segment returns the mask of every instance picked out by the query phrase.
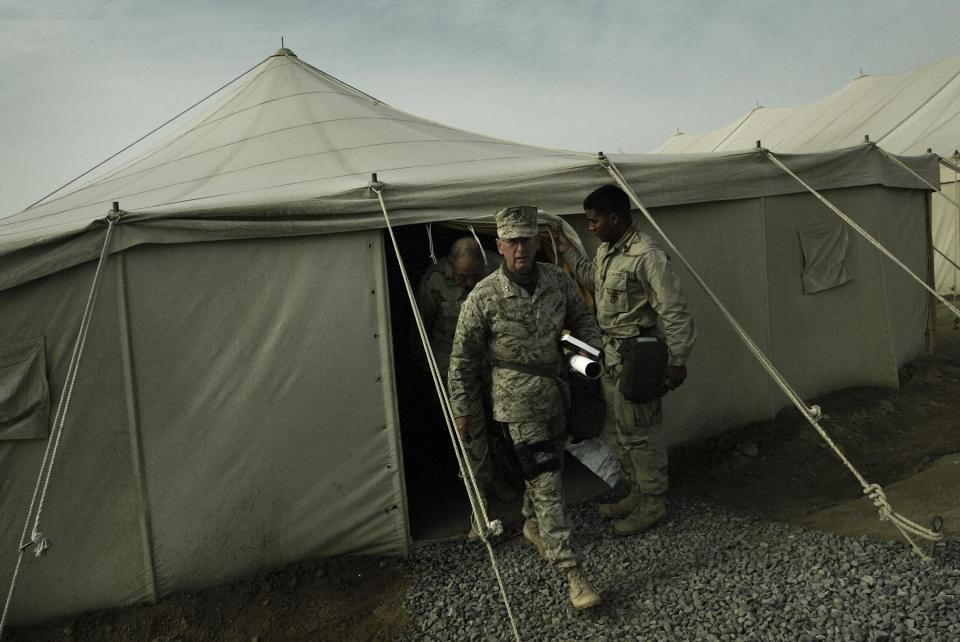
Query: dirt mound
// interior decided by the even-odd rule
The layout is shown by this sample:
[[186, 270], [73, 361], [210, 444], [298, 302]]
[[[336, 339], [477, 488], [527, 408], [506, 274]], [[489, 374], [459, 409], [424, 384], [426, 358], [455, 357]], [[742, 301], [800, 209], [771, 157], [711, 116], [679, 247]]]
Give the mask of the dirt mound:
[[[858, 481], [796, 409], [790, 407], [771, 421], [749, 425], [704, 442], [676, 449], [671, 458], [673, 491], [677, 496], [709, 500], [768, 518], [803, 524], [805, 517], [843, 502], [859, 500], [863, 493]], [[960, 450], [960, 369], [956, 361], [930, 358], [916, 361], [901, 372], [901, 389], [855, 388], [814, 400], [825, 412], [822, 427], [869, 482], [887, 485], [912, 477], [937, 460]], [[853, 517], [850, 524], [837, 524], [838, 531], [847, 534], [867, 534], [860, 517]], [[960, 488], [942, 488], [941, 495], [954, 498], [960, 496]], [[899, 512], [909, 512], [908, 506], [894, 506]]]

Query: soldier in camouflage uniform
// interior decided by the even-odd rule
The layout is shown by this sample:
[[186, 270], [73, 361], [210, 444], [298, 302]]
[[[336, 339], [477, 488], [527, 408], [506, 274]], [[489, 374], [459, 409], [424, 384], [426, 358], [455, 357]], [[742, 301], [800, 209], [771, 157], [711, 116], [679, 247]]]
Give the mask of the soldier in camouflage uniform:
[[591, 345], [600, 347], [600, 331], [571, 279], [558, 267], [534, 261], [539, 244], [536, 207], [511, 207], [497, 213], [498, 249], [505, 258], [500, 269], [479, 283], [462, 306], [454, 340], [449, 373], [450, 400], [461, 440], [468, 441], [472, 432], [471, 423], [480, 412], [481, 370], [489, 357], [493, 379], [493, 411], [495, 420], [507, 423], [525, 479], [523, 513], [527, 520], [523, 528], [524, 537], [536, 546], [543, 557], [566, 575], [574, 608], [593, 608], [601, 600], [584, 576], [570, 542], [570, 527], [564, 516], [561, 476], [568, 385], [564, 378], [566, 367], [559, 340], [564, 328]]
[[438, 263], [429, 267], [420, 282], [416, 295], [418, 305], [440, 372], [445, 375], [449, 366], [451, 348], [461, 305], [475, 285], [490, 272], [484, 262], [483, 251], [473, 237], [461, 237], [453, 243], [448, 256], [440, 259]]
[[628, 401], [619, 390], [622, 363], [619, 349], [624, 339], [650, 334], [665, 342], [668, 350], [668, 362], [663, 376], [665, 389], [674, 389], [682, 384], [686, 376], [685, 364], [695, 340], [694, 326], [677, 277], [665, 252], [646, 234], [634, 227], [631, 218], [629, 196], [613, 184], [594, 190], [583, 202], [589, 228], [602, 242], [593, 261], [584, 258], [563, 239], [557, 245], [580, 282], [595, 294], [597, 319], [604, 337], [604, 372], [602, 380], [607, 407], [604, 435], [620, 462], [623, 475], [630, 484], [630, 493], [621, 502], [599, 506], [601, 516], [618, 520], [613, 527], [618, 535], [629, 535], [643, 531], [664, 518], [666, 511], [664, 496], [668, 488], [667, 453], [663, 431], [660, 399], [642, 403]]
[[[484, 252], [473, 237], [461, 237], [452, 244], [449, 255], [427, 269], [417, 289], [417, 304], [441, 375], [446, 379], [454, 335], [461, 306], [478, 281], [491, 272], [485, 263]], [[466, 449], [468, 460], [486, 502], [486, 494], [491, 491], [502, 503], [516, 500], [517, 493], [504, 479], [504, 462], [494, 460], [494, 447], [499, 448], [503, 437], [497, 434], [500, 428], [479, 416], [473, 423], [474, 429]], [[484, 383], [485, 397], [489, 399], [490, 380], [489, 372], [485, 372]], [[415, 328], [411, 327], [411, 342], [420, 343]], [[473, 539], [478, 535], [472, 528], [467, 537]], [[425, 357], [420, 364], [424, 371], [428, 371]]]

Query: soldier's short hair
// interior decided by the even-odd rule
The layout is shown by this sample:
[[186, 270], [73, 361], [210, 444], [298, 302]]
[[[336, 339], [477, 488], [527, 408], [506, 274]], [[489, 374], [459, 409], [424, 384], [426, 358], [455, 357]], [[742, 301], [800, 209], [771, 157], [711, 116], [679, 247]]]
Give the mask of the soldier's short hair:
[[481, 247], [475, 239], [471, 237], [460, 237], [452, 245], [449, 254], [449, 261], [454, 262], [464, 258], [468, 258], [481, 263], [483, 262], [483, 256]]
[[587, 196], [583, 203], [583, 210], [594, 210], [598, 215], [605, 216], [616, 213], [630, 219], [630, 201], [628, 195], [621, 189], [617, 186], [612, 184], [607, 184], [596, 189]]

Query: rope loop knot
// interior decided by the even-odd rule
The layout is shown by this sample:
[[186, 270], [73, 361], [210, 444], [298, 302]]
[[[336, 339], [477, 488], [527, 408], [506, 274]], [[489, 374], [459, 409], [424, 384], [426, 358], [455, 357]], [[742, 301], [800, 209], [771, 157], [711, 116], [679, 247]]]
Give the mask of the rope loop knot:
[[35, 557], [44, 557], [51, 546], [51, 542], [42, 532], [34, 531], [31, 536], [31, 540], [24, 548], [28, 547], [32, 544], [34, 548], [33, 552]]
[[893, 512], [882, 488], [879, 484], [873, 483], [864, 487], [863, 493], [870, 498], [874, 505], [879, 511], [881, 521], [886, 521], [890, 519]]

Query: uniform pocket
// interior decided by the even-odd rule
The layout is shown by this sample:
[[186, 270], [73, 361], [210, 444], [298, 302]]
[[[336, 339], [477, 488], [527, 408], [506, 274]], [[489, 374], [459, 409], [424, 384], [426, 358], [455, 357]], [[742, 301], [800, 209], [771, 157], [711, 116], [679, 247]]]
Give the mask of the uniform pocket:
[[626, 272], [612, 272], [606, 276], [604, 283], [604, 293], [606, 301], [610, 310], [621, 312], [628, 310], [628, 301], [627, 290], [628, 276]]
[[527, 338], [530, 336], [530, 331], [526, 324], [521, 323], [517, 321], [498, 318], [493, 324], [492, 329], [494, 334], [507, 335], [512, 337]]
[[524, 354], [534, 335], [526, 324], [516, 320], [498, 317], [492, 325], [492, 339], [491, 348], [493, 358], [503, 360], [520, 360], [519, 355]]

